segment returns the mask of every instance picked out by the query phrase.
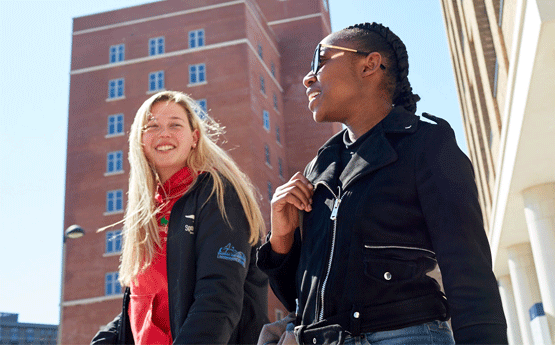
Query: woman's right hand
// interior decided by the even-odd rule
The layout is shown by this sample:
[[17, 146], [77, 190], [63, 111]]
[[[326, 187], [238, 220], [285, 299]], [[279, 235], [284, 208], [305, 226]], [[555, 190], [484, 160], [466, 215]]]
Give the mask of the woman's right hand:
[[271, 203], [271, 231], [270, 242], [273, 251], [280, 254], [285, 254], [289, 252], [293, 243], [295, 229], [299, 226], [299, 218], [298, 214], [299, 210], [310, 212], [312, 209], [312, 203], [313, 185], [298, 171], [287, 183], [278, 187], [273, 196]]

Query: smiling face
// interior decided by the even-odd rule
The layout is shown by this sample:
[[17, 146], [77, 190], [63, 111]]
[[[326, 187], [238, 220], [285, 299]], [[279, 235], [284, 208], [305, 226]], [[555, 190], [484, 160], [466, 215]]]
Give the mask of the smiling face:
[[[306, 92], [309, 102], [308, 107], [313, 113], [314, 120], [317, 122], [338, 122], [347, 123], [349, 115], [352, 111], [353, 106], [360, 104], [362, 92], [360, 92], [361, 82], [360, 77], [357, 73], [357, 67], [353, 59], [362, 59], [365, 57], [348, 51], [325, 47], [320, 48], [320, 62], [318, 71], [316, 75], [311, 71], [303, 78], [303, 83], [307, 89]], [[349, 48], [356, 49], [353, 43], [337, 39], [331, 34], [322, 40], [321, 43]]]
[[186, 110], [180, 105], [174, 102], [161, 101], [152, 105], [150, 112], [151, 114], [146, 123], [142, 135], [142, 142], [144, 153], [148, 161], [153, 164], [159, 176], [163, 183], [179, 170], [186, 166], [186, 160], [191, 151], [196, 147], [199, 138], [199, 134], [198, 130], [192, 130], [189, 121]]

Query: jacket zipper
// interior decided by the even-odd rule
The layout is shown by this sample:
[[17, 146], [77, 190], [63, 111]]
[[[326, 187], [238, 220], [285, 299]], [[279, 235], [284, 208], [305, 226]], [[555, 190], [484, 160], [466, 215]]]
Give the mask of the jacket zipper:
[[323, 320], [324, 314], [324, 306], [325, 292], [327, 283], [331, 269], [334, 253], [335, 243], [336, 239], [337, 219], [338, 208], [339, 208], [341, 201], [341, 187], [338, 187], [339, 192], [337, 196], [335, 194], [329, 186], [325, 182], [321, 182], [316, 184], [321, 184], [325, 186], [331, 192], [334, 197], [334, 204], [330, 218], [333, 222], [332, 242], [329, 259], [327, 267], [326, 275], [323, 283], [320, 295], [320, 300], [321, 306], [318, 320], [320, 321]]

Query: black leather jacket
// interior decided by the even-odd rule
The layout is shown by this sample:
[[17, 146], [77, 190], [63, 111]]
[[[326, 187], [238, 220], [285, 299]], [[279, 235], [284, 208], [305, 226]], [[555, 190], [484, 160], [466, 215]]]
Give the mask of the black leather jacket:
[[[496, 281], [492, 271], [490, 250], [484, 229], [471, 163], [456, 145], [453, 131], [446, 121], [430, 116], [436, 124], [421, 121], [403, 108], [397, 107], [371, 131], [343, 170], [338, 163], [344, 145], [341, 132], [328, 141], [305, 170], [305, 176], [314, 184], [313, 211], [303, 213], [302, 230], [297, 229], [293, 249], [286, 255], [280, 256], [273, 252], [269, 243], [264, 244], [259, 251], [258, 265], [269, 275], [272, 289], [288, 309], [298, 311], [298, 323], [302, 325], [336, 324], [353, 333], [396, 329], [437, 319], [447, 319], [450, 313], [456, 341], [464, 343], [506, 343], [506, 326]], [[435, 280], [425, 274], [435, 267], [437, 262], [441, 270], [446, 299]]]
[[[174, 344], [256, 344], [262, 326], [268, 322], [267, 313], [267, 277], [256, 266], [256, 248], [248, 244], [249, 226], [236, 192], [228, 185], [225, 191], [225, 203], [228, 222], [223, 219], [218, 206], [215, 194], [209, 197], [213, 183], [212, 178], [207, 174], [201, 174], [185, 195], [177, 201], [172, 210], [168, 227], [167, 250], [167, 267], [171, 333]], [[134, 344], [128, 314], [129, 292], [127, 288], [124, 296], [122, 313], [100, 331], [93, 339], [91, 344]]]

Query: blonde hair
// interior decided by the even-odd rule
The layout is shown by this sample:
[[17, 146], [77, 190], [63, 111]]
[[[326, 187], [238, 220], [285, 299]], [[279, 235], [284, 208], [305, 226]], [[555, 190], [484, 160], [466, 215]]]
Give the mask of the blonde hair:
[[[230, 156], [216, 144], [216, 137], [223, 132], [222, 128], [207, 115], [193, 99], [184, 93], [173, 91], [163, 91], [155, 94], [145, 101], [138, 110], [131, 128], [129, 139], [129, 150], [130, 172], [127, 208], [123, 221], [123, 247], [119, 271], [119, 280], [122, 285], [129, 286], [139, 273], [151, 264], [157, 250], [161, 244], [156, 216], [157, 211], [154, 196], [159, 178], [153, 166], [148, 161], [144, 153], [142, 142], [143, 129], [147, 122], [154, 104], [160, 102], [173, 102], [182, 106], [187, 113], [191, 131], [198, 130], [199, 136], [196, 148], [191, 150], [186, 160], [186, 164], [191, 170], [196, 181], [199, 173], [206, 172], [210, 174], [214, 182], [212, 193], [217, 195], [217, 201], [223, 217], [227, 220], [224, 203], [224, 179], [230, 183], [237, 193], [249, 224], [250, 230], [249, 244], [256, 245], [264, 229], [264, 221], [259, 209], [253, 186], [247, 175], [242, 172]], [[202, 113], [203, 120], [197, 115]]]

